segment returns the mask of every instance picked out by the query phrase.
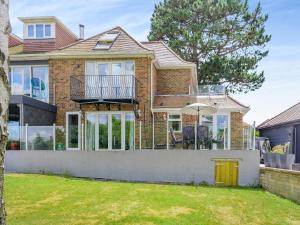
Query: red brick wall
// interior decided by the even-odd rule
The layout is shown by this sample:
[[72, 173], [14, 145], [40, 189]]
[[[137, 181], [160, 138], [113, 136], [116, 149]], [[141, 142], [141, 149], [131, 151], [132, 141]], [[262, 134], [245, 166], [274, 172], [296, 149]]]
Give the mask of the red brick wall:
[[56, 43], [54, 38], [50, 39], [39, 39], [33, 40], [25, 39], [24, 42], [24, 53], [44, 52], [51, 51], [56, 49]]
[[[70, 98], [70, 76], [73, 75], [81, 76], [85, 74], [85, 59], [49, 59], [49, 83], [50, 99], [55, 99], [50, 103], [54, 102], [57, 107], [56, 125], [65, 125], [66, 112], [76, 111], [80, 110], [79, 104], [74, 102]], [[138, 96], [141, 115], [138, 121], [141, 121], [148, 126], [152, 126], [152, 121], [150, 95], [150, 72], [151, 58], [136, 58], [134, 59], [129, 59], [135, 61], [135, 74], [138, 81]], [[105, 111], [109, 110], [105, 105], [100, 105], [99, 108], [94, 104], [82, 106], [82, 111]], [[143, 148], [152, 143], [152, 138], [150, 141], [149, 132], [150, 129], [152, 135], [152, 128], [147, 129], [143, 129], [142, 137], [143, 141]], [[122, 111], [133, 111], [133, 106], [130, 104], [125, 104], [120, 106]], [[136, 141], [139, 140], [139, 130], [138, 128], [139, 124], [137, 120], [136, 125]], [[118, 111], [119, 109], [118, 104], [113, 104], [110, 110], [114, 110]], [[111, 59], [114, 60], [130, 60], [127, 58], [125, 59]], [[136, 142], [137, 148], [139, 145], [138, 141]], [[110, 59], [104, 59], [108, 61]], [[82, 118], [84, 120], [84, 114]]]
[[157, 94], [188, 94], [189, 92], [189, 88], [191, 84], [192, 80], [192, 76], [191, 71], [190, 69], [175, 69], [173, 70], [169, 69], [167, 70], [158, 70], [157, 73], [157, 79], [156, 83], [157, 87]]

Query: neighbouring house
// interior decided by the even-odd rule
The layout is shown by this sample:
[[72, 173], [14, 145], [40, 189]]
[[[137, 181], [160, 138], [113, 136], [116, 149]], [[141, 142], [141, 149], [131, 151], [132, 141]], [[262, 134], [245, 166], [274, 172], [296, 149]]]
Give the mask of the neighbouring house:
[[11, 35], [9, 40], [10, 62], [10, 74], [9, 78], [12, 94], [9, 107], [9, 127], [38, 126], [48, 126], [54, 124], [64, 127], [66, 132], [65, 149], [70, 150], [124, 150], [142, 148], [154, 148], [158, 146], [164, 146], [169, 137], [167, 127], [172, 127], [175, 133], [179, 137], [184, 126], [195, 123], [197, 116], [190, 116], [181, 113], [181, 108], [189, 104], [200, 102], [217, 108], [217, 112], [209, 115], [200, 115], [200, 123], [208, 126], [210, 134], [216, 137], [222, 137], [223, 142], [214, 144], [213, 149], [243, 149], [243, 115], [249, 111], [249, 107], [242, 104], [226, 94], [223, 88], [219, 86], [198, 86], [196, 67], [194, 63], [184, 61], [165, 44], [160, 41], [140, 42], [136, 40], [121, 27], [115, 27], [88, 38], [84, 38], [84, 26], [80, 25], [80, 33], [79, 38], [56, 18], [57, 17], [26, 17], [20, 19], [23, 23], [23, 39]]
[[291, 107], [270, 119], [268, 119], [259, 125], [257, 128], [259, 131], [261, 137], [267, 137], [270, 141], [271, 147], [278, 145], [283, 145], [289, 142], [292, 153], [295, 153], [296, 155], [295, 163], [300, 163], [300, 102]]

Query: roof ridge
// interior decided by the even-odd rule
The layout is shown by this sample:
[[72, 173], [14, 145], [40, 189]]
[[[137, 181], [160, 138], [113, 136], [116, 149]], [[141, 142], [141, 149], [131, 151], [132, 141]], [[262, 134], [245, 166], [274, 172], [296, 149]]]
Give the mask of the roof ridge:
[[145, 49], [146, 50], [151, 51], [153, 51], [142, 44], [142, 43], [138, 41], [133, 37], [125, 30], [121, 27], [119, 26], [116, 27], [120, 29], [127, 35], [135, 42], [141, 47]]
[[[290, 110], [296, 106], [300, 104], [300, 102], [299, 102], [295, 104], [285, 110], [278, 114], [274, 116], [269, 119], [266, 120], [257, 126], [258, 127], [263, 127], [263, 125], [268, 125], [265, 123], [267, 123], [279, 116], [285, 113]], [[277, 125], [282, 124], [280, 123], [278, 124], [274, 124]], [[272, 124], [271, 126], [273, 126]]]

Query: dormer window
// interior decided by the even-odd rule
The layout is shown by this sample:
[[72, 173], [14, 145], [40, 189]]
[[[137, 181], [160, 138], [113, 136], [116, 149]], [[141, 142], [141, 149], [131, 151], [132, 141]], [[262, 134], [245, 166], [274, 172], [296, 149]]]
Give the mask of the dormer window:
[[54, 38], [54, 34], [53, 33], [54, 29], [54, 25], [52, 24], [44, 24], [41, 23], [37, 24], [28, 24], [27, 27], [27, 38], [30, 39], [39, 39], [50, 38]]
[[106, 33], [100, 36], [94, 48], [96, 50], [105, 50], [109, 49], [112, 45], [114, 41], [115, 41], [119, 34], [119, 32], [108, 32], [110, 33]]

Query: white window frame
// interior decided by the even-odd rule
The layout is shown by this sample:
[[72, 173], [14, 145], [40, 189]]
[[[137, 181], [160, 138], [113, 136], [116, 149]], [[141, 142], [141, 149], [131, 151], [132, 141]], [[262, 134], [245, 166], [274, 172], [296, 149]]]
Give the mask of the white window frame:
[[[180, 122], [180, 129], [178, 131], [174, 130], [175, 133], [181, 133], [182, 131], [182, 115], [181, 113], [169, 112], [168, 115], [168, 125], [170, 121], [171, 122]], [[181, 117], [178, 119], [170, 118], [171, 115], [178, 115]], [[169, 128], [171, 127], [169, 124]]]
[[[24, 29], [23, 33], [24, 39], [44, 39], [55, 38], [55, 23], [44, 23], [40, 22], [42, 23], [32, 23], [24, 24]], [[36, 26], [38, 25], [43, 25], [43, 37], [37, 37], [36, 34]], [[33, 35], [31, 38], [28, 34], [28, 28], [29, 26], [33, 26]], [[50, 36], [46, 36], [46, 32], [45, 29], [46, 25], [50, 25]]]
[[[10, 80], [11, 86], [11, 91], [12, 95], [14, 95], [14, 91], [13, 82], [14, 81], [13, 70], [15, 68], [20, 68], [29, 67], [30, 73], [30, 97], [33, 98], [32, 95], [32, 81], [31, 83], [32, 77], [32, 68], [37, 67], [47, 67], [48, 71], [48, 75], [46, 79], [47, 83], [47, 97], [46, 101], [42, 101], [44, 100], [34, 98], [34, 99], [48, 103], [49, 103], [49, 98], [50, 98], [49, 94], [50, 90], [49, 81], [49, 66], [47, 65], [19, 65], [17, 66], [10, 66], [10, 72], [12, 76], [8, 76], [12, 79]], [[22, 80], [24, 83], [24, 72], [23, 70], [22, 76]]]
[[[228, 131], [228, 135], [227, 139], [228, 143], [228, 148], [223, 149], [226, 150], [230, 150], [231, 146], [231, 112], [230, 112], [224, 111], [226, 112], [219, 112], [212, 114], [200, 114], [200, 118], [199, 119], [201, 125], [202, 123], [202, 115], [212, 115], [213, 117], [213, 125], [212, 129], [213, 133], [213, 138], [216, 138], [217, 128], [217, 116], [220, 115], [224, 115], [228, 117], [228, 123], [227, 127]], [[213, 149], [216, 150], [220, 150], [222, 149], [217, 149], [217, 144], [213, 144]]]
[[94, 69], [95, 73], [94, 75], [99, 75], [98, 72], [98, 65], [101, 64], [108, 64], [109, 71], [108, 75], [112, 75], [112, 64], [116, 64], [121, 63], [121, 73], [123, 73], [118, 75], [125, 75], [125, 63], [133, 63], [134, 65], [134, 74], [126, 74], [129, 75], [135, 76], [136, 71], [136, 67], [135, 62], [134, 60], [110, 60], [108, 61], [86, 61], [85, 64], [85, 74], [88, 75], [92, 75], [94, 74], [87, 74], [87, 63], [93, 63], [94, 65]]
[[[129, 113], [135, 114], [131, 111], [89, 111], [85, 113], [85, 127], [87, 127], [87, 116], [88, 114], [92, 114], [96, 115], [95, 140], [95, 151], [124, 151], [125, 149], [125, 132], [126, 114]], [[121, 116], [121, 149], [112, 149], [112, 142], [111, 138], [112, 134], [112, 114], [120, 114]], [[108, 116], [108, 148], [106, 149], [99, 149], [99, 135], [98, 137], [99, 128], [98, 123], [99, 125], [99, 118], [98, 116], [102, 114], [107, 114]], [[86, 128], [85, 131], [85, 149], [88, 150], [86, 145], [87, 141], [86, 135]], [[135, 144], [135, 119], [134, 121], [134, 146]]]
[[[66, 112], [66, 150], [81, 150], [81, 113], [79, 112]], [[69, 115], [78, 115], [78, 148], [69, 148], [69, 119], [68, 121]]]

